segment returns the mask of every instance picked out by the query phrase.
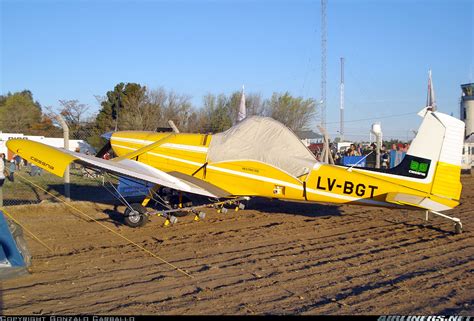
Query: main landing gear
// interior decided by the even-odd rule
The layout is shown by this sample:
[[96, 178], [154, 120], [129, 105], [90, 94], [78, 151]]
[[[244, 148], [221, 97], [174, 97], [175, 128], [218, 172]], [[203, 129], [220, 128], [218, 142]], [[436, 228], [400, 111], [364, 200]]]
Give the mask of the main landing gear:
[[143, 204], [137, 203], [133, 203], [128, 205], [124, 212], [124, 220], [125, 224], [131, 227], [140, 227], [145, 225], [151, 215], [157, 215], [165, 218], [164, 226], [168, 226], [177, 223], [178, 219], [177, 217], [182, 217], [190, 214], [194, 214], [194, 221], [199, 221], [205, 218], [206, 213], [201, 210], [203, 208], [216, 208], [218, 213], [226, 214], [228, 210], [225, 205], [235, 206], [235, 211], [243, 210], [246, 206], [240, 202], [249, 198], [238, 198], [230, 200], [202, 204], [193, 206], [172, 208], [160, 210], [153, 210], [155, 209], [148, 210]]
[[[141, 203], [135, 203], [129, 204], [122, 196], [120, 200], [126, 207], [124, 214], [124, 220], [125, 224], [131, 227], [140, 227], [145, 225], [151, 215], [157, 215], [165, 218], [164, 226], [168, 226], [174, 224], [178, 221], [178, 217], [183, 217], [194, 213], [194, 221], [199, 221], [205, 218], [206, 214], [200, 209], [207, 208], [216, 208], [218, 213], [226, 213], [227, 209], [225, 205], [235, 207], [235, 211], [242, 210], [246, 207], [241, 201], [249, 200], [249, 197], [243, 197], [221, 201], [212, 201], [208, 199], [203, 202], [195, 203], [189, 198], [181, 192], [157, 186], [150, 189], [149, 194]], [[163, 209], [148, 209], [147, 206], [152, 200], [154, 203], [154, 207], [160, 207]]]
[[140, 227], [144, 225], [145, 225], [148, 220], [148, 218], [147, 211], [145, 207], [138, 203], [131, 203], [130, 206], [125, 209], [124, 214], [124, 220], [125, 224], [131, 227]]

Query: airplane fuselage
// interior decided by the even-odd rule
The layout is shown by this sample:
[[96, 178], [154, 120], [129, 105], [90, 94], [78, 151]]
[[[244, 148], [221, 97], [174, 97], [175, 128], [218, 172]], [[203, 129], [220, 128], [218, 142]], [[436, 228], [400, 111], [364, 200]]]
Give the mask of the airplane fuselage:
[[[350, 169], [342, 166], [315, 163], [313, 168], [306, 175], [295, 177], [276, 167], [259, 161], [244, 159], [213, 163], [208, 163], [208, 149], [213, 135], [199, 134], [178, 134], [132, 131], [115, 132], [111, 138], [111, 145], [117, 156], [122, 156], [162, 139], [163, 144], [139, 156], [137, 160], [169, 173], [180, 173], [198, 178], [223, 190], [234, 196], [257, 196], [302, 201], [341, 203], [352, 203], [366, 205], [374, 205], [396, 207], [393, 203], [386, 202], [387, 193], [404, 193], [421, 196], [429, 196], [430, 184], [417, 179], [401, 177], [379, 172], [355, 168]], [[452, 206], [457, 205], [454, 201], [442, 200], [445, 205]]]

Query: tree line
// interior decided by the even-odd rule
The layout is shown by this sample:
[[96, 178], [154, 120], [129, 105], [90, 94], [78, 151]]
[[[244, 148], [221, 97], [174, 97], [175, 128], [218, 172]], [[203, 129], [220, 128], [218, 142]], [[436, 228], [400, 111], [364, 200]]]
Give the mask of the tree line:
[[[146, 130], [153, 131], [161, 127], [168, 127], [168, 120], [172, 120], [182, 132], [203, 133], [212, 133], [224, 131], [236, 123], [242, 93], [238, 91], [234, 92], [229, 95], [208, 93], [203, 98], [201, 106], [197, 107], [192, 105], [190, 96], [161, 88], [151, 89], [136, 83], [120, 83], [103, 96], [95, 96], [100, 104], [100, 109], [97, 114], [92, 115], [88, 112], [91, 107], [76, 100], [60, 100], [58, 112], [63, 116], [69, 126], [71, 139], [85, 139], [94, 146], [98, 147], [103, 143], [100, 137], [103, 133], [115, 130]], [[63, 131], [55, 124], [53, 107], [42, 107], [39, 102], [34, 101], [32, 93], [28, 90], [0, 95], [0, 131], [59, 137]], [[283, 123], [293, 130], [299, 130], [308, 126], [316, 112], [316, 104], [314, 99], [292, 96], [289, 92], [279, 93], [274, 92], [270, 98], [264, 99], [260, 93], [245, 93], [247, 117], [254, 115], [269, 116]]]

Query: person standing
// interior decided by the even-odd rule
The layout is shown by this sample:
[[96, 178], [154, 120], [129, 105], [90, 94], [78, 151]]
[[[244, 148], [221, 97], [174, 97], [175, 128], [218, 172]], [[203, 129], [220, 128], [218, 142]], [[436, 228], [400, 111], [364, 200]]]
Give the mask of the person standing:
[[4, 153], [0, 153], [0, 158], [3, 163], [5, 169], [6, 165], [6, 161], [7, 163], [6, 157]]
[[368, 152], [368, 156], [366, 157], [366, 161], [367, 167], [374, 168], [375, 168], [376, 162], [376, 148], [377, 148], [375, 143], [372, 143], [369, 148]]
[[5, 164], [3, 160], [5, 157], [4, 153], [0, 154], [0, 185], [0, 189], [1, 189], [4, 183], [5, 179], [5, 174], [4, 176], [5, 168]]
[[12, 182], [14, 182], [14, 175], [16, 168], [15, 160], [14, 158], [10, 161], [9, 170], [9, 180]]
[[351, 144], [349, 149], [347, 150], [346, 155], [347, 156], [356, 156], [356, 148], [354, 144]]
[[386, 150], [382, 149], [381, 152], [381, 168], [386, 169], [390, 168], [390, 161], [388, 152]]
[[5, 164], [3, 160], [5, 157], [4, 153], [0, 154], [0, 208], [3, 207], [3, 192], [2, 187], [4, 183], [5, 179], [4, 170], [5, 172]]
[[16, 165], [16, 168], [19, 172], [21, 169], [21, 164], [22, 160], [21, 156], [17, 155], [15, 155], [14, 158], [13, 158]]

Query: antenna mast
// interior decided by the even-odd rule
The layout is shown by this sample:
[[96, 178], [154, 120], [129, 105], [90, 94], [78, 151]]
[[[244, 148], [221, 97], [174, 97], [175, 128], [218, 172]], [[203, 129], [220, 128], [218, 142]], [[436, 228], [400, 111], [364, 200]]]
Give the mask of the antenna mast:
[[340, 92], [340, 142], [344, 141], [344, 58], [342, 57], [340, 58], [341, 62], [341, 73]]
[[326, 71], [327, 67], [326, 66], [326, 44], [327, 40], [326, 35], [327, 37], [326, 14], [326, 8], [327, 0], [321, 0], [321, 127], [326, 128]]

